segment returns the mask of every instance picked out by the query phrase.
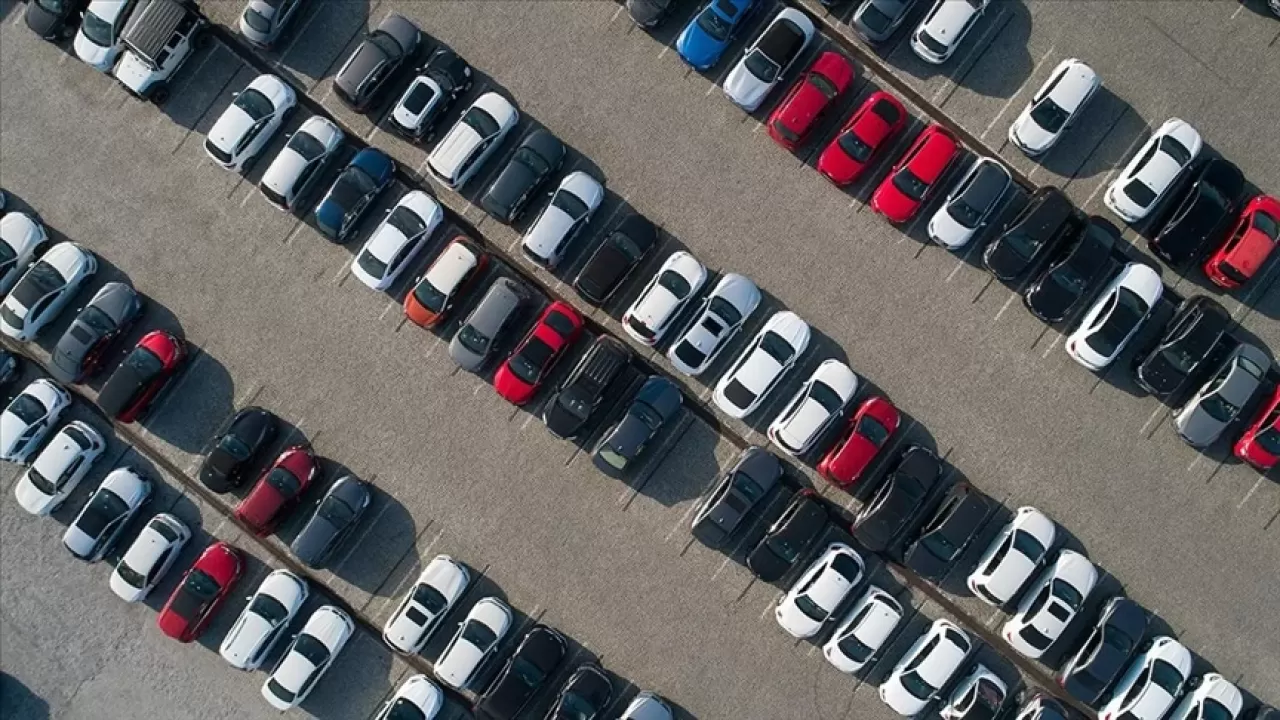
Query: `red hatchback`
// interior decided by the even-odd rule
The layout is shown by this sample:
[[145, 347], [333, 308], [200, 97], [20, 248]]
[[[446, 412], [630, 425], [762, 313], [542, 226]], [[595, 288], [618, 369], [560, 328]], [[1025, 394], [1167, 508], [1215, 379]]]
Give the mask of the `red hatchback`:
[[145, 415], [161, 391], [184, 361], [187, 354], [185, 342], [169, 332], [158, 330], [146, 334], [109, 377], [98, 396], [98, 404], [106, 414], [124, 423], [131, 423]]
[[1240, 287], [1255, 275], [1280, 240], [1280, 201], [1270, 196], [1259, 196], [1252, 199], [1245, 207], [1238, 222], [1226, 241], [1206, 262], [1202, 268], [1211, 281], [1223, 288], [1232, 289]]
[[1247, 429], [1233, 447], [1235, 455], [1255, 468], [1265, 472], [1275, 466], [1280, 459], [1280, 387], [1277, 387], [1269, 399], [1260, 409]]
[[516, 405], [523, 405], [531, 399], [546, 375], [581, 332], [584, 319], [566, 302], [558, 301], [549, 306], [519, 345], [497, 371], [494, 381], [495, 390], [505, 399]]
[[871, 207], [891, 222], [902, 223], [911, 219], [927, 199], [959, 152], [959, 146], [955, 138], [940, 125], [934, 124], [926, 128], [915, 140], [890, 173], [881, 183], [871, 198]]
[[847, 488], [855, 484], [888, 440], [899, 429], [900, 415], [892, 403], [881, 397], [873, 396], [862, 403], [852, 418], [844, 437], [826, 455], [819, 464], [817, 469], [824, 478], [841, 487]]
[[269, 535], [282, 515], [285, 508], [295, 502], [312, 482], [319, 471], [318, 461], [308, 448], [300, 446], [293, 446], [283, 451], [263, 473], [250, 491], [235, 507], [235, 517], [260, 537]]
[[207, 548], [187, 572], [166, 603], [157, 618], [157, 625], [164, 634], [180, 642], [191, 642], [200, 635], [239, 579], [243, 569], [242, 557], [238, 550], [225, 542], [216, 542]]
[[780, 145], [789, 150], [795, 150], [802, 142], [832, 101], [847, 89], [857, 74], [851, 62], [838, 52], [828, 51], [820, 55], [805, 74], [794, 84], [785, 97], [769, 117], [767, 123], [769, 135]]
[[878, 91], [868, 97], [849, 119], [836, 137], [824, 150], [818, 160], [817, 169], [825, 177], [838, 186], [845, 186], [854, 182], [869, 165], [879, 150], [885, 146], [906, 125], [907, 113], [901, 102], [888, 92]]

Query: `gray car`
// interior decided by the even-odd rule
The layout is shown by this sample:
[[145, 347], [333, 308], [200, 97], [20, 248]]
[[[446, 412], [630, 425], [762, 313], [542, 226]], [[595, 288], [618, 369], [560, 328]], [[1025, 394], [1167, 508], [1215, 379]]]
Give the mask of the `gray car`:
[[320, 568], [332, 553], [350, 534], [371, 502], [371, 494], [368, 484], [346, 474], [333, 483], [319, 503], [315, 512], [291, 544], [291, 551], [304, 564], [312, 568]]
[[889, 39], [901, 25], [917, 0], [864, 0], [859, 6], [851, 19], [851, 23], [857, 32], [870, 43], [881, 43]]
[[1189, 401], [1174, 413], [1173, 422], [1180, 437], [1193, 447], [1204, 448], [1214, 443], [1226, 427], [1233, 422], [1261, 384], [1270, 366], [1270, 360], [1261, 349], [1242, 342]]
[[80, 311], [53, 349], [49, 371], [58, 380], [64, 383], [75, 383], [95, 374], [111, 342], [126, 332], [141, 314], [143, 301], [132, 287], [122, 282], [111, 282], [104, 285]]
[[701, 503], [692, 521], [692, 533], [711, 547], [718, 547], [740, 526], [745, 518], [779, 482], [783, 473], [782, 465], [776, 456], [761, 447], [751, 446], [743, 451], [733, 465]]
[[423, 42], [420, 30], [414, 23], [401, 15], [393, 13], [383, 20], [356, 48], [334, 77], [333, 87], [339, 98], [354, 109], [361, 112], [368, 110], [376, 98], [378, 92], [397, 71], [416, 56]]
[[304, 0], [249, 0], [239, 19], [239, 30], [246, 40], [265, 49], [270, 49], [279, 38], [287, 23]]
[[492, 353], [496, 340], [526, 302], [527, 294], [519, 282], [503, 277], [495, 281], [455, 335], [449, 346], [450, 357], [461, 367], [471, 372], [479, 372]]
[[670, 380], [657, 374], [649, 377], [636, 393], [623, 419], [606, 432], [593, 453], [593, 464], [603, 473], [613, 478], [621, 478], [631, 464], [643, 451], [646, 445], [681, 409], [683, 398], [682, 391]]
[[673, 720], [674, 716], [672, 711], [665, 701], [657, 694], [647, 691], [643, 691], [636, 696], [619, 717], [618, 720]]

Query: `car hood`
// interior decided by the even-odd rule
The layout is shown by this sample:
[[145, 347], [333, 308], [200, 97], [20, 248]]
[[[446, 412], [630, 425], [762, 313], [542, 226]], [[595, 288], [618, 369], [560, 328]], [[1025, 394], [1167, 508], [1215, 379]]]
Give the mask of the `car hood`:
[[907, 692], [900, 682], [895, 681], [882, 684], [879, 689], [879, 694], [882, 701], [899, 714], [910, 717], [916, 715], [926, 706], [927, 702], [919, 699]]
[[780, 603], [775, 613], [776, 618], [780, 625], [795, 637], [809, 637], [817, 633], [821, 628], [823, 623], [814, 620], [803, 613], [792, 603]]
[[928, 224], [929, 235], [945, 247], [955, 248], [967, 243], [974, 233], [974, 229], [965, 227], [954, 219], [943, 205], [931, 218]]
[[807, 397], [790, 421], [781, 428], [777, 434], [788, 448], [800, 448], [804, 445], [833, 417], [823, 406], [812, 399]]
[[27, 3], [25, 19], [27, 27], [42, 37], [48, 37], [52, 32], [62, 21], [61, 17], [46, 10], [33, 0]]
[[1237, 247], [1227, 258], [1230, 265], [1248, 277], [1253, 277], [1268, 258], [1274, 244], [1266, 235], [1259, 231], [1250, 229]]
[[764, 98], [773, 87], [775, 83], [764, 83], [747, 69], [744, 57], [732, 70], [723, 83], [724, 92], [729, 96], [731, 100], [749, 111], [754, 111], [760, 105]]
[[126, 51], [114, 69], [114, 75], [126, 88], [136, 93], [142, 91], [144, 87], [156, 72], [145, 62], [131, 51]]
[[81, 530], [76, 525], [72, 525], [67, 528], [62, 538], [64, 545], [79, 557], [85, 557], [89, 556], [93, 549], [97, 539], [89, 536]]
[[1019, 144], [1033, 152], [1039, 152], [1044, 150], [1056, 139], [1056, 135], [1046, 131], [1031, 119], [1031, 109], [1029, 105], [1017, 119], [1011, 129]]
[[297, 152], [286, 145], [276, 156], [272, 161], [261, 181], [262, 185], [281, 193], [288, 189], [306, 166], [308, 162]]
[[1035, 283], [1027, 295], [1027, 302], [1035, 313], [1050, 321], [1057, 322], [1064, 318], [1068, 310], [1080, 297], [1063, 287], [1046, 275]]
[[1036, 569], [1036, 565], [1023, 555], [1017, 552], [1010, 551], [1006, 553], [1003, 559], [985, 582], [984, 586], [989, 593], [998, 599], [1008, 603]]
[[6, 411], [0, 414], [0, 454], [7, 454], [13, 451], [21, 433], [27, 429], [28, 425], [16, 416]]
[[207, 135], [209, 141], [219, 148], [229, 151], [233, 150], [235, 145], [254, 124], [254, 120], [240, 108], [233, 103], [218, 119]]
[[328, 520], [317, 515], [313, 515], [291, 545], [292, 552], [298, 559], [309, 566], [315, 565], [327, 549], [329, 544], [340, 530]]
[[75, 36], [73, 43], [74, 52], [78, 58], [95, 69], [102, 71], [108, 71], [119, 53], [118, 47], [103, 47], [91, 41], [82, 31]]
[[31, 514], [42, 515], [46, 513], [53, 504], [53, 498], [46, 495], [34, 486], [24, 473], [15, 487], [15, 494], [17, 501], [21, 507]]
[[863, 436], [855, 433], [851, 435], [829, 467], [832, 474], [842, 478], [847, 478], [863, 470], [880, 448]]
[[524, 245], [541, 257], [548, 258], [554, 254], [575, 221], [568, 214], [553, 206], [548, 206], [544, 212], [526, 234], [523, 241]]
[[481, 649], [467, 641], [459, 639], [450, 649], [448, 656], [436, 664], [435, 671], [438, 677], [455, 688], [463, 685], [476, 666], [485, 656]]
[[703, 67], [711, 63], [723, 49], [724, 45], [711, 38], [692, 20], [681, 33], [676, 42], [677, 50], [687, 62], [696, 67]]

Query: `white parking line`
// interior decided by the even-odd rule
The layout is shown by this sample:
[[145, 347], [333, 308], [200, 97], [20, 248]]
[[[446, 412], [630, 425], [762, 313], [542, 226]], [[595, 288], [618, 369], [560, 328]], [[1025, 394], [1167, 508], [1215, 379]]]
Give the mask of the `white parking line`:
[[766, 606], [760, 615], [760, 619], [763, 620], [766, 618], [770, 611], [774, 609], [785, 595], [783, 592], [779, 592], [775, 598]]
[[442, 339], [438, 336], [434, 336], [433, 342], [431, 344], [424, 356], [424, 359], [430, 358], [437, 348], [442, 344]]
[[[1014, 93], [1004, 104], [978, 138], [984, 141], [987, 135], [999, 121], [1018, 97], [1019, 93]], [[1050, 47], [1040, 59], [1033, 67], [1028, 77], [1034, 76], [1037, 71], [1053, 52], [1057, 45], [1051, 45]]]
[[1245, 3], [1241, 2], [1237, 8], [1229, 18], [1233, 20], [1241, 13], [1244, 8], [1244, 4]]
[[1140, 434], [1145, 436], [1147, 431], [1157, 419], [1161, 415], [1165, 412], [1165, 407], [1162, 405], [1158, 405], [1153, 411], [1140, 430]]
[[1042, 355], [1042, 359], [1047, 357], [1055, 348], [1057, 344], [1064, 336], [1061, 332], [1055, 331], [1055, 335], [1046, 348]]
[[15, 27], [22, 23], [24, 17], [24, 13], [20, 12], [15, 12], [14, 22], [10, 25]]
[[620, 4], [618, 8], [615, 12], [610, 19], [610, 23], [614, 22], [620, 15], [624, 9], [625, 6]]
[[1120, 157], [1123, 164], [1115, 166], [1109, 171], [1100, 184], [1096, 187], [1079, 207], [1083, 208], [1087, 207], [1094, 197], [1105, 187], [1109, 185], [1116, 174], [1124, 167], [1133, 151], [1139, 144], [1147, 139], [1143, 133], [1139, 133]]
[[663, 58], [670, 50], [670, 46], [664, 44], [658, 56], [659, 60]]
[[1192, 471], [1199, 463], [1203, 459], [1204, 455], [1197, 451], [1197, 454], [1187, 468], [1188, 472]]
[[1260, 474], [1255, 484], [1248, 492], [1237, 506], [1238, 509], [1243, 507], [1262, 483], [1265, 478], [1266, 477]]
[[1015, 292], [1011, 291], [1009, 297], [995, 316], [992, 321], [993, 324], [999, 321], [1002, 315], [1006, 312], [1013, 302], [1013, 301], [1020, 296]]
[[979, 245], [976, 238], [970, 241], [969, 246], [963, 256], [958, 260], [956, 265], [946, 278], [945, 282], [949, 283], [960, 270], [960, 269], [966, 265], [969, 257], [975, 251]]
[[388, 304], [384, 311], [380, 314], [379, 321], [383, 320], [390, 311], [394, 308], [398, 307], [400, 305], [392, 299]]
[[523, 430], [530, 424], [534, 417], [533, 413], [527, 413], [526, 420], [521, 424], [520, 429]]

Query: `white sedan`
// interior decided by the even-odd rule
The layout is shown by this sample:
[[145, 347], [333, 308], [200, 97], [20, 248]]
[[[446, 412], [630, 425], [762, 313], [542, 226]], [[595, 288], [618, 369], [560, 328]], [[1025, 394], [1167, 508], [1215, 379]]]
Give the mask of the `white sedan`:
[[1016, 651], [1029, 658], [1039, 659], [1060, 636], [1065, 628], [1080, 612], [1098, 580], [1097, 568], [1087, 558], [1076, 552], [1064, 549], [1060, 551], [1055, 562], [1044, 571], [1019, 604], [1016, 614], [1003, 625], [1002, 635]]
[[1056, 524], [1034, 507], [1021, 507], [997, 537], [993, 539], [968, 578], [968, 587], [976, 596], [997, 607], [1002, 607], [1014, 599], [1044, 562], [1056, 539]]
[[71, 396], [65, 389], [48, 379], [41, 378], [31, 382], [0, 414], [0, 460], [22, 463], [37, 449], [44, 437], [57, 421], [61, 414], [71, 403]]
[[129, 603], [140, 601], [148, 595], [166, 574], [191, 536], [191, 530], [181, 521], [169, 513], [160, 513], [150, 519], [121, 558], [109, 580], [110, 589], [119, 597]]
[[858, 600], [823, 647], [824, 656], [835, 667], [843, 673], [855, 673], [874, 660], [892, 635], [903, 618], [903, 610], [897, 600], [882, 588], [871, 584]]
[[354, 624], [349, 616], [337, 607], [326, 605], [314, 611], [262, 687], [262, 694], [271, 706], [282, 711], [294, 708], [301, 704], [333, 662], [355, 630]]
[[268, 575], [253, 594], [220, 645], [219, 655], [234, 668], [249, 671], [258, 669], [281, 638], [309, 595], [309, 587], [306, 581], [286, 569], [278, 569]]
[[343, 143], [344, 133], [331, 120], [318, 116], [312, 116], [304, 122], [275, 157], [259, 181], [259, 190], [274, 206], [283, 211], [293, 211], [321, 175], [323, 170], [336, 156]]
[[731, 101], [748, 112], [755, 112], [788, 69], [803, 52], [815, 35], [815, 26], [808, 16], [793, 8], [784, 8], [775, 17], [755, 41], [745, 49], [742, 57], [725, 78], [722, 88]]
[[916, 55], [930, 64], [943, 64], [951, 57], [986, 9], [989, 0], [938, 0], [910, 37], [910, 45]]
[[568, 246], [574, 237], [589, 221], [591, 216], [603, 201], [604, 189], [601, 183], [586, 172], [576, 170], [563, 178], [548, 204], [529, 227], [522, 240], [522, 249], [526, 256], [536, 263], [548, 269], [554, 269], [563, 257]]
[[435, 664], [434, 671], [437, 677], [448, 686], [457, 690], [466, 689], [487, 661], [495, 655], [499, 644], [510, 628], [513, 620], [511, 612], [507, 605], [495, 597], [487, 597], [476, 602]]
[[856, 393], [859, 386], [857, 375], [844, 363], [835, 359], [829, 359], [822, 362], [769, 427], [767, 433], [772, 442], [785, 452], [793, 456], [800, 456], [807, 452], [829, 427], [843, 415], [845, 409]]
[[864, 562], [857, 552], [843, 542], [831, 543], [824, 552], [796, 581], [779, 602], [775, 612], [775, 618], [781, 627], [796, 638], [808, 638], [817, 635], [831, 616], [860, 582], [865, 572]]
[[1129, 223], [1136, 223], [1145, 218], [1197, 156], [1202, 148], [1202, 137], [1191, 125], [1178, 118], [1172, 118], [1164, 123], [1142, 147], [1110, 185], [1104, 195], [1104, 203], [1114, 213]]
[[29, 513], [41, 516], [54, 512], [76, 488], [105, 449], [105, 441], [97, 430], [82, 421], [73, 421], [60, 429], [35, 459], [31, 466], [19, 479], [15, 486], [15, 495], [20, 506]]
[[416, 654], [422, 649], [443, 618], [460, 598], [470, 581], [468, 569], [447, 555], [437, 555], [427, 566], [418, 577], [413, 587], [386, 623], [383, 630], [383, 640], [394, 651], [406, 654]]
[[919, 713], [938, 696], [944, 686], [948, 684], [973, 649], [972, 641], [961, 629], [946, 619], [938, 619], [930, 627], [904, 654], [887, 679], [880, 685], [879, 694], [883, 702], [896, 712], [905, 716], [913, 716]]
[[1029, 156], [1035, 157], [1043, 154], [1053, 147], [1078, 117], [1101, 85], [1100, 76], [1089, 66], [1077, 58], [1069, 58], [1060, 62], [1008, 130], [1008, 141]]
[[284, 123], [297, 104], [295, 91], [276, 75], [263, 74], [254, 79], [223, 112], [208, 132], [205, 143], [205, 150], [216, 163], [225, 168], [240, 172], [251, 159], [258, 155]]
[[755, 283], [745, 276], [735, 273], [729, 273], [722, 277], [703, 302], [694, 320], [668, 350], [667, 356], [675, 368], [684, 374], [696, 376], [705, 371], [712, 363], [718, 354], [737, 333], [759, 304], [762, 295]]
[[1192, 656], [1185, 646], [1168, 636], [1161, 636], [1152, 640], [1148, 648], [1132, 662], [1111, 691], [1110, 700], [1098, 711], [1099, 720], [1161, 720], [1169, 711], [1183, 691], [1192, 670]]
[[91, 563], [99, 561], [112, 547], [124, 529], [150, 497], [152, 490], [152, 483], [130, 468], [117, 468], [108, 474], [64, 533], [62, 539], [64, 546], [76, 557]]
[[653, 346], [659, 343], [675, 318], [701, 288], [707, 277], [707, 268], [688, 252], [680, 251], [669, 256], [622, 317], [622, 324], [628, 335], [647, 346]]
[[717, 384], [713, 395], [714, 405], [733, 418], [743, 419], [759, 408], [763, 400], [793, 366], [806, 349], [811, 335], [810, 326], [795, 313], [788, 311], [780, 311], [771, 316], [755, 337]]
[[1005, 682], [984, 665], [978, 663], [956, 686], [947, 701], [939, 710], [939, 716], [944, 720], [963, 720], [967, 718], [993, 718], [999, 715], [999, 711], [1008, 695], [1008, 688]]
[[1244, 702], [1242, 692], [1219, 673], [1208, 673], [1202, 676], [1192, 679], [1188, 685], [1191, 689], [1169, 716], [1168, 720], [1235, 720], [1240, 715]]
[[409, 677], [383, 705], [373, 720], [434, 720], [444, 705], [443, 691], [424, 674], [416, 674]]
[[18, 212], [10, 212], [0, 218], [0, 295], [8, 293], [23, 275], [33, 260], [37, 250], [48, 238], [45, 228], [38, 219], [26, 213]]
[[21, 342], [31, 341], [47, 323], [57, 316], [87, 279], [97, 272], [98, 262], [94, 254], [71, 242], [62, 242], [52, 247], [28, 268], [0, 305], [0, 332]]
[[1076, 329], [1067, 339], [1064, 346], [1067, 353], [1080, 364], [1095, 372], [1107, 367], [1122, 351], [1148, 317], [1162, 295], [1164, 287], [1157, 272], [1146, 264], [1129, 262], [1116, 276], [1084, 315]]
[[444, 220], [443, 208], [432, 196], [422, 190], [414, 190], [403, 196], [375, 229], [351, 263], [351, 273], [364, 284], [374, 290], [383, 291], [389, 288], [427, 242]]

